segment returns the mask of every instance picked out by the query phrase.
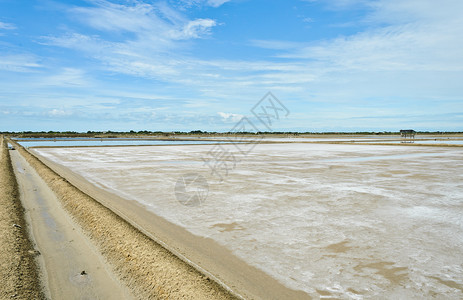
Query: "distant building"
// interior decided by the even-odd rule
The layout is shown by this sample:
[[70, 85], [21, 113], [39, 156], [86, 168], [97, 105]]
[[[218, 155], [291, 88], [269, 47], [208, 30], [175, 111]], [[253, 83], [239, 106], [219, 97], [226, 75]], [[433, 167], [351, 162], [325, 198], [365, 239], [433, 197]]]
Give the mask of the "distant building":
[[406, 130], [400, 130], [401, 137], [406, 139], [407, 138], [413, 139], [415, 138], [415, 134], [416, 132], [414, 130], [410, 129]]

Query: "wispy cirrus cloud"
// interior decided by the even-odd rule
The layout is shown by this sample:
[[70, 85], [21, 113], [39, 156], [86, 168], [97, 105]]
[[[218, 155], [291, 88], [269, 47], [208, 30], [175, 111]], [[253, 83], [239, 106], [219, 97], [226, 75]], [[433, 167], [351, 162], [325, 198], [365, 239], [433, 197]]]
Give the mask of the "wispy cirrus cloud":
[[217, 7], [218, 7], [224, 4], [225, 3], [232, 1], [230, 0], [208, 0], [207, 2], [210, 6]]
[[151, 41], [156, 41], [162, 43], [168, 42], [173, 39], [181, 39], [200, 38], [208, 34], [210, 28], [216, 26], [216, 22], [211, 19], [207, 19], [203, 18], [191, 20], [169, 6], [164, 2], [150, 4], [134, 1], [132, 5], [115, 4], [108, 1], [98, 1], [95, 6], [89, 7], [77, 7], [70, 9], [70, 13], [83, 22], [96, 29], [108, 32], [116, 32], [118, 31], [134, 33], [138, 39], [143, 38], [147, 38]]
[[356, 0], [337, 0], [332, 3], [340, 7], [349, 7], [355, 5], [368, 5], [372, 10], [360, 21], [366, 24], [371, 24], [366, 29], [355, 34], [303, 45], [298, 45], [291, 42], [270, 40], [266, 41], [252, 41], [255, 46], [268, 49], [280, 50], [278, 57], [306, 61], [311, 65], [318, 64], [326, 69], [342, 71], [421, 71], [425, 70], [434, 71], [460, 71], [463, 67], [463, 52], [459, 50], [463, 48], [463, 40], [454, 38], [463, 35], [463, 20], [458, 12], [463, 11], [463, 2], [455, 0], [447, 0], [437, 5], [434, 1], [426, 0], [413, 0], [409, 1], [389, 0], [370, 1]]
[[[90, 35], [76, 32], [72, 32], [59, 36], [50, 36], [42, 37], [42, 44], [64, 47], [81, 51], [103, 62], [106, 68], [118, 72], [138, 76], [168, 80], [183, 71], [180, 66], [188, 67], [184, 62], [185, 58], [180, 54], [185, 42], [194, 39], [200, 39], [209, 36], [212, 28], [217, 25], [215, 21], [211, 19], [200, 18], [191, 20], [173, 9], [163, 2], [152, 4], [148, 4], [135, 1], [126, 5], [112, 3], [108, 1], [99, 1], [92, 7], [72, 7], [68, 12], [75, 18], [102, 33]], [[132, 33], [130, 35], [116, 34], [124, 32]]]
[[[211, 19], [189, 19], [166, 4], [147, 4], [136, 2], [132, 5], [115, 4], [105, 1], [98, 1], [94, 7], [74, 8], [70, 10], [78, 19], [94, 28], [105, 32], [124, 31], [134, 33], [135, 37], [116, 40], [103, 36], [72, 33], [57, 37], [46, 37], [47, 43], [58, 46], [83, 50], [106, 64], [111, 70], [132, 75], [202, 86], [206, 89], [216, 85], [222, 85], [226, 82], [239, 86], [270, 86], [279, 82], [281, 86], [309, 82], [313, 82], [329, 73], [341, 76], [345, 72], [418, 71], [459, 71], [463, 61], [461, 52], [463, 41], [454, 38], [462, 33], [461, 21], [455, 13], [454, 0], [448, 0], [450, 5], [440, 5], [434, 12], [429, 7], [431, 1], [412, 1], [413, 5], [396, 0], [386, 1], [337, 0], [336, 6], [346, 9], [350, 6], [368, 5], [372, 11], [364, 17], [364, 22], [389, 25], [375, 26], [355, 34], [317, 42], [306, 43], [274, 40], [254, 40], [250, 43], [257, 47], [275, 50], [274, 57], [291, 60], [276, 62], [270, 57], [259, 62], [219, 60], [202, 61], [182, 54], [184, 44], [178, 42], [205, 37], [217, 23]], [[401, 7], [402, 18], [397, 18], [397, 7]]]
[[[452, 7], [439, 8], [435, 13], [442, 16], [447, 11], [449, 16], [441, 19], [429, 16], [428, 0], [418, 1], [412, 5], [403, 5], [403, 14], [410, 17], [396, 19], [394, 6], [387, 1], [338, 1], [336, 10], [368, 5], [371, 9], [362, 22], [374, 24], [357, 33], [321, 41], [301, 42], [270, 40], [252, 40], [250, 45], [274, 51], [270, 56], [255, 61], [222, 59], [202, 60], [189, 55], [183, 42], [207, 36], [215, 25], [215, 21], [210, 19], [195, 19], [191, 20], [165, 3], [145, 4], [136, 1], [129, 5], [116, 4], [101, 0], [95, 6], [70, 9], [71, 15], [102, 33], [91, 35], [73, 32], [60, 36], [50, 36], [45, 39], [47, 44], [78, 50], [101, 62], [101, 67], [110, 71], [174, 84], [195, 89], [195, 102], [201, 95], [206, 99], [231, 99], [255, 99], [259, 91], [272, 90], [282, 95], [303, 101], [316, 98], [318, 102], [334, 103], [348, 103], [361, 98], [373, 98], [381, 94], [387, 97], [407, 97], [411, 95], [426, 98], [439, 96], [446, 97], [442, 87], [452, 85], [442, 77], [437, 78], [430, 84], [421, 84], [437, 72], [459, 72], [461, 65], [461, 41], [453, 37], [460, 34], [461, 26], [451, 26], [458, 21]], [[131, 35], [111, 34], [130, 31]]]
[[60, 70], [55, 74], [48, 76], [44, 76], [37, 84], [42, 87], [46, 86], [61, 87], [80, 87], [87, 86], [91, 85], [89, 80], [88, 80], [86, 72], [80, 69], [72, 68], [64, 68]]
[[187, 8], [195, 6], [205, 6], [218, 7], [224, 4], [225, 3], [232, 1], [230, 0], [182, 0], [180, 1], [175, 1], [175, 5], [179, 5], [183, 8]]
[[2, 22], [0, 20], [0, 29], [8, 30], [12, 30], [16, 29], [16, 26], [14, 24]]
[[22, 54], [2, 55], [0, 52], [0, 70], [10, 71], [17, 72], [35, 72], [38, 68], [42, 67], [37, 58], [32, 55]]
[[216, 26], [216, 21], [209, 19], [198, 19], [187, 22], [180, 31], [172, 31], [172, 37], [179, 39], [183, 39], [200, 38], [205, 36], [211, 33], [211, 28]]

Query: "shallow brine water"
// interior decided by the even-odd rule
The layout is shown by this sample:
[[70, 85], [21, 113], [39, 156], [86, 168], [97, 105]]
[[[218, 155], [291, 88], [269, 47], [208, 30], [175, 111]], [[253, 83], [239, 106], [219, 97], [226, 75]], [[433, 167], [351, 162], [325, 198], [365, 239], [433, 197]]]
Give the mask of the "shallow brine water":
[[25, 147], [65, 147], [88, 146], [135, 146], [158, 145], [181, 145], [204, 144], [210, 144], [223, 143], [219, 141], [183, 140], [153, 140], [115, 139], [88, 139], [84, 140], [80, 139], [59, 139], [55, 140], [43, 139], [31, 139], [29, 140], [17, 140], [18, 143]]

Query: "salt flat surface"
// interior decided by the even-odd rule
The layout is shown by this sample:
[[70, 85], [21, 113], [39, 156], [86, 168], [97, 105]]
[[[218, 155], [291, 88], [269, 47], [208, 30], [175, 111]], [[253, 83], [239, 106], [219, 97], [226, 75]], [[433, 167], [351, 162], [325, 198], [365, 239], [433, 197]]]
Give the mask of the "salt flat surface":
[[[381, 298], [395, 299], [432, 297], [454, 299], [463, 298], [463, 149], [447, 147], [407, 147], [401, 146], [296, 144], [258, 144], [246, 155], [240, 155], [236, 146], [243, 150], [243, 145], [205, 145], [102, 148], [34, 149], [40, 154], [71, 169], [99, 186], [145, 204], [151, 211], [197, 235], [212, 238], [252, 265], [263, 270], [291, 288], [304, 290], [315, 298], [338, 297], [346, 299]], [[184, 206], [176, 200], [174, 190], [176, 182], [184, 174], [193, 172], [205, 176], [209, 185], [209, 194], [201, 206], [193, 207]], [[225, 161], [213, 158], [225, 149], [231, 151], [240, 162], [228, 155], [228, 166], [232, 168], [226, 177], [219, 167], [214, 175], [201, 158], [209, 158], [211, 163]]]
[[463, 138], [460, 136], [447, 136], [417, 135], [415, 139], [403, 139], [398, 135], [341, 135], [331, 136], [314, 137], [300, 137], [296, 136], [290, 137], [281, 137], [261, 136], [251, 137], [247, 136], [245, 137], [235, 137], [231, 136], [227, 137], [207, 137], [207, 139], [239, 140], [243, 141], [250, 140], [254, 140], [258, 139], [267, 142], [324, 142], [328, 143], [335, 142], [345, 142], [378, 143], [397, 143], [412, 142], [415, 144], [442, 144], [453, 145], [451, 144], [459, 145], [463, 144]]

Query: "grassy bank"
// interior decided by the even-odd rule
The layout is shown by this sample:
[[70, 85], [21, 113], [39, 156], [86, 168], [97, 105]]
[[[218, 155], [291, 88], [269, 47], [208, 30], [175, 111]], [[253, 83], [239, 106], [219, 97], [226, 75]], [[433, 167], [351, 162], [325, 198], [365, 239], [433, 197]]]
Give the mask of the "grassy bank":
[[35, 253], [32, 245], [28, 237], [27, 227], [24, 218], [24, 210], [21, 204], [18, 187], [11, 163], [6, 141], [0, 136], [0, 277], [2, 281], [0, 284], [0, 299], [44, 299], [38, 275], [38, 268], [34, 259]]
[[34, 168], [55, 193], [65, 209], [82, 228], [95, 244], [113, 268], [115, 273], [132, 289], [136, 297], [140, 299], [232, 299], [236, 298], [218, 284], [211, 280], [152, 240], [110, 210], [76, 188], [45, 165], [34, 156], [20, 146], [16, 145], [21, 154]]

